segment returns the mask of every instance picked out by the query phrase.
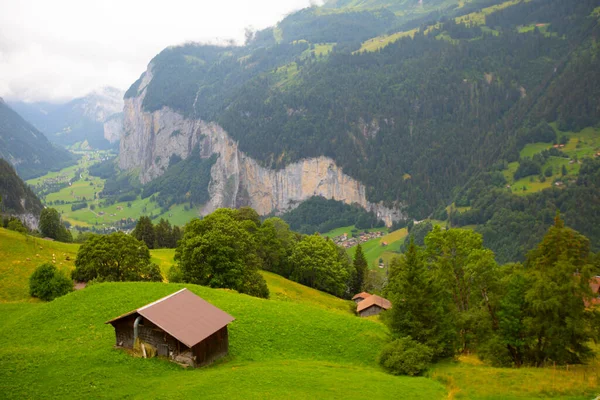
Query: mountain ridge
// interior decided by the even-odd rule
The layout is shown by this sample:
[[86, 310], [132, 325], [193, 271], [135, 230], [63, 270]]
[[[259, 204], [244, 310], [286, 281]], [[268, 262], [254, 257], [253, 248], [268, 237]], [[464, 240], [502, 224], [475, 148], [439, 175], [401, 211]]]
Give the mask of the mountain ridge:
[[106, 149], [113, 147], [120, 135], [120, 125], [119, 115], [122, 111], [124, 91], [111, 87], [102, 87], [91, 92], [84, 96], [73, 99], [65, 103], [56, 104], [44, 102], [37, 102], [29, 103], [18, 101], [8, 103], [16, 110], [21, 113], [39, 130], [46, 134], [50, 140], [63, 146], [68, 146], [80, 142], [87, 141], [93, 148]]
[[[437, 208], [451, 204], [458, 190], [479, 181], [489, 182], [496, 163], [517, 161], [521, 147], [533, 138], [533, 127], [546, 119], [568, 129], [600, 120], [594, 113], [594, 101], [581, 95], [581, 80], [573, 70], [585, 68], [592, 77], [593, 73], [583, 60], [594, 55], [592, 42], [598, 31], [598, 21], [589, 16], [595, 2], [587, 0], [574, 4], [565, 0], [501, 1], [467, 2], [461, 9], [452, 1], [434, 3], [453, 5], [454, 20], [439, 18], [406, 37], [373, 52], [359, 52], [361, 33], [351, 34], [340, 43], [327, 43], [332, 32], [314, 21], [322, 17], [316, 7], [290, 15], [275, 27], [257, 32], [246, 46], [237, 48], [194, 45], [167, 48], [151, 61], [152, 78], [147, 72], [127, 91], [126, 98], [145, 90], [140, 109], [124, 117], [141, 126], [151, 113], [168, 110], [184, 119], [210, 123], [223, 129], [245, 155], [256, 161], [261, 168], [284, 170], [289, 164], [325, 156], [350, 177], [364, 186], [367, 202], [396, 207], [416, 219], [426, 218]], [[173, 135], [157, 144], [143, 139], [125, 125], [124, 140], [147, 148], [136, 157], [125, 155], [128, 146], [121, 147], [123, 170], [141, 169], [144, 182], [161, 174], [169, 166], [169, 150], [183, 146], [188, 150], [171, 152], [185, 159], [196, 139], [178, 137], [182, 130], [167, 124], [153, 130], [157, 136], [161, 129]], [[324, 14], [347, 31], [360, 28], [361, 14]], [[566, 105], [560, 94], [568, 85], [579, 88]], [[566, 59], [573, 68], [561, 68]], [[582, 115], [572, 122], [576, 112]], [[373, 13], [374, 23], [381, 23]], [[583, 86], [595, 90], [593, 84]]]
[[67, 151], [53, 146], [43, 134], [24, 119], [3, 101], [0, 104], [0, 157], [8, 161], [16, 170], [23, 179], [29, 179], [46, 173], [52, 170], [58, 170], [72, 163], [75, 158]]

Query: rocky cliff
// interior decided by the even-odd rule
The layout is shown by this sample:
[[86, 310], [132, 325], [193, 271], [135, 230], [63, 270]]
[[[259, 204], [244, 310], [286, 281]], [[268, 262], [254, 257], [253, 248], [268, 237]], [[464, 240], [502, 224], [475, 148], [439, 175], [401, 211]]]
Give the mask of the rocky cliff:
[[211, 182], [209, 186], [210, 200], [201, 210], [202, 214], [207, 214], [220, 207], [252, 206], [260, 215], [287, 211], [312, 196], [318, 195], [350, 204], [357, 203], [367, 210], [374, 211], [388, 225], [404, 216], [399, 210], [368, 202], [364, 185], [343, 172], [332, 159], [325, 157], [305, 159], [278, 170], [265, 168], [239, 150], [237, 143], [217, 124], [191, 118], [186, 118], [167, 107], [151, 113], [144, 111], [142, 105], [147, 87], [153, 77], [151, 64], [139, 84], [136, 96], [125, 99], [123, 129], [120, 144], [119, 167], [125, 170], [138, 170], [141, 182], [145, 183], [161, 175], [167, 168], [172, 154], [185, 159], [194, 151], [199, 151], [201, 156], [206, 158], [214, 154], [220, 155], [211, 170]]
[[123, 132], [123, 113], [119, 112], [108, 117], [104, 122], [104, 138], [112, 144], [120, 140], [120, 138]]

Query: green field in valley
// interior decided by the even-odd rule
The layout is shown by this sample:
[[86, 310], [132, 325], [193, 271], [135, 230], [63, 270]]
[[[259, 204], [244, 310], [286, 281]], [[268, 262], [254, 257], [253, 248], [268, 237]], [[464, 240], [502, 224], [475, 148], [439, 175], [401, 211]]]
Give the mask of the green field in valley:
[[[36, 190], [40, 190], [45, 183], [58, 181], [64, 184], [62, 189], [49, 193], [44, 193], [41, 197], [42, 202], [47, 206], [56, 208], [61, 215], [62, 219], [74, 227], [83, 227], [99, 229], [113, 227], [128, 219], [135, 220], [144, 215], [151, 216], [156, 222], [162, 218], [168, 220], [174, 225], [182, 226], [199, 215], [197, 208], [184, 204], [173, 205], [166, 211], [162, 210], [160, 206], [150, 198], [142, 199], [138, 196], [136, 200], [117, 202], [108, 206], [99, 196], [100, 192], [104, 189], [105, 179], [100, 178], [89, 175], [88, 168], [93, 165], [110, 156], [109, 152], [89, 151], [87, 152], [77, 152], [81, 157], [76, 165], [64, 169], [58, 172], [53, 172], [38, 178], [26, 182]], [[73, 204], [80, 204], [85, 201], [88, 206], [77, 210], [72, 210]], [[75, 175], [79, 170], [79, 176], [76, 180]]]

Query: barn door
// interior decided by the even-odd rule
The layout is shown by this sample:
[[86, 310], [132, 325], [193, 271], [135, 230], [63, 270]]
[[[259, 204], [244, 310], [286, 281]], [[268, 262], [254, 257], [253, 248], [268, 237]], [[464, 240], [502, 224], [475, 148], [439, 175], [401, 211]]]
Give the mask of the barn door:
[[168, 357], [169, 355], [169, 349], [168, 344], [159, 344], [157, 350], [158, 356], [163, 356]]

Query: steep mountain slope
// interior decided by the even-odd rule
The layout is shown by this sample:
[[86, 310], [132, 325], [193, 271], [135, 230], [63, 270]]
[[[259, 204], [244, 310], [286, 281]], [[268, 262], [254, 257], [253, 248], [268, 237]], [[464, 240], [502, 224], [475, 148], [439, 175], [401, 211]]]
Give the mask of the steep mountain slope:
[[121, 120], [120, 114], [123, 108], [123, 91], [109, 87], [104, 87], [83, 97], [75, 99], [65, 104], [51, 104], [43, 102], [37, 103], [11, 102], [10, 105], [27, 119], [37, 128], [46, 134], [51, 141], [64, 146], [70, 145], [87, 140], [88, 144], [94, 148], [104, 149], [108, 148], [117, 141], [120, 134]]
[[16, 173], [14, 169], [7, 161], [0, 159], [0, 195], [1, 199], [0, 208], [0, 214], [16, 216], [26, 223], [30, 228], [37, 227], [40, 213], [43, 207], [40, 201], [31, 190]]
[[4, 101], [0, 98], [0, 157], [12, 164], [23, 179], [27, 179], [44, 174], [51, 170], [58, 170], [72, 163], [74, 159], [72, 155], [65, 150], [53, 146], [44, 135], [9, 107]]
[[[284, 211], [315, 195], [356, 204], [380, 213], [388, 224], [407, 215], [419, 219], [452, 202], [457, 192], [475, 180], [492, 179], [486, 175], [495, 163], [516, 160], [523, 145], [535, 141], [534, 126], [545, 121], [576, 129], [600, 122], [597, 93], [597, 51], [598, 17], [592, 12], [598, 3], [592, 0], [573, 2], [565, 0], [432, 2], [432, 14], [413, 14], [412, 20], [405, 20], [402, 11], [416, 11], [414, 3], [399, 1], [343, 1], [306, 9], [288, 16], [275, 27], [256, 33], [246, 46], [225, 48], [188, 45], [166, 49], [151, 61], [147, 70], [127, 93], [119, 164], [122, 169], [140, 171], [141, 182], [148, 182], [167, 171], [172, 155], [184, 158], [197, 151], [203, 157], [220, 154], [211, 171], [209, 207], [251, 205], [262, 214]], [[382, 49], [373, 52], [359, 51], [362, 41], [379, 34]], [[578, 90], [567, 95], [569, 86]]]

